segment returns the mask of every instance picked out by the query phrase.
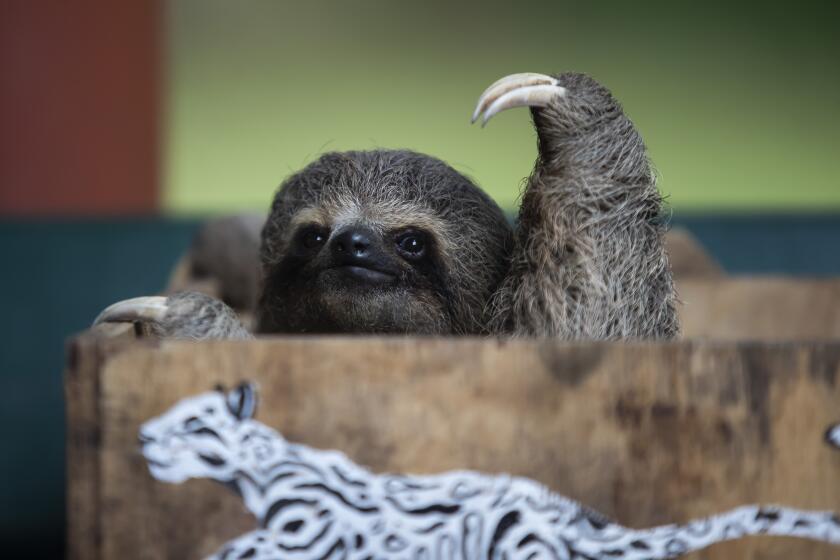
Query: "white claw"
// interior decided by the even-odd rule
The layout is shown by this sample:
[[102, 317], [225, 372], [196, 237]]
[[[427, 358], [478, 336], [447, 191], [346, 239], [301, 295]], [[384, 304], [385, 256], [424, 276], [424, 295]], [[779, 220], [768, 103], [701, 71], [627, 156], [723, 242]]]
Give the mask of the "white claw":
[[496, 81], [483, 92], [478, 101], [474, 112], [472, 116], [471, 122], [475, 122], [483, 111], [501, 97], [513, 91], [534, 86], [545, 86], [554, 87], [561, 94], [565, 92], [565, 89], [559, 86], [558, 82], [555, 78], [543, 74], [533, 73], [520, 73], [506, 76]]
[[122, 322], [145, 321], [157, 322], [163, 319], [167, 311], [166, 302], [167, 298], [163, 296], [152, 296], [150, 297], [139, 297], [121, 301], [111, 305], [101, 312], [95, 320], [93, 324], [95, 325], [106, 322]]
[[488, 107], [484, 114], [482, 122], [482, 126], [486, 125], [491, 118], [500, 112], [507, 109], [524, 106], [533, 107], [547, 107], [555, 97], [565, 95], [566, 89], [555, 85], [536, 85], [522, 88], [510, 91], [499, 97]]

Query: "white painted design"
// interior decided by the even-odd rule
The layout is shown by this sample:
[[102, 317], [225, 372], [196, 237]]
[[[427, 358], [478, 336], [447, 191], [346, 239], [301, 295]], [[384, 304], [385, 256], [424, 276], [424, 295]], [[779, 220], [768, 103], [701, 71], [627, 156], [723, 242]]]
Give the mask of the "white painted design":
[[826, 435], [826, 439], [829, 444], [835, 447], [840, 450], [840, 422], [827, 430]]
[[684, 524], [637, 530], [623, 527], [529, 479], [459, 471], [427, 476], [379, 475], [366, 470], [338, 452], [318, 450], [288, 442], [276, 431], [254, 420], [256, 397], [254, 385], [244, 384], [227, 393], [211, 392], [181, 401], [163, 415], [144, 424], [139, 433], [152, 476], [166, 482], [179, 483], [191, 478], [211, 478], [236, 488], [261, 527], [226, 544], [212, 558], [223, 559], [314, 559], [318, 558], [446, 560], [521, 559], [614, 559], [631, 560], [673, 558], [714, 543], [751, 534], [788, 535], [840, 544], [840, 519], [830, 512], [810, 512], [781, 507], [744, 506], [722, 514]]

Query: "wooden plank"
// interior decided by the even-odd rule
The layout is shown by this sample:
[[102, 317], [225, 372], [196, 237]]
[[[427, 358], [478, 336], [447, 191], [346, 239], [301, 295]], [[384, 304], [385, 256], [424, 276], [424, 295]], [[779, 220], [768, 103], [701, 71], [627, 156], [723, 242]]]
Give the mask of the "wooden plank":
[[[380, 471], [425, 473], [464, 468], [528, 476], [634, 527], [684, 521], [755, 501], [818, 509], [840, 509], [840, 454], [823, 444], [824, 427], [840, 419], [840, 343], [778, 344], [685, 343], [624, 345], [599, 343], [570, 345], [548, 340], [511, 340], [311, 337], [193, 344], [165, 342], [159, 348], [129, 347], [105, 360], [98, 375], [98, 417], [74, 417], [83, 407], [70, 407], [71, 424], [95, 422], [99, 430], [97, 488], [78, 476], [71, 479], [71, 516], [77, 500], [98, 492], [98, 515], [93, 530], [76, 521], [69, 530], [99, 534], [99, 553], [75, 557], [199, 558], [256, 525], [233, 492], [204, 479], [171, 486], [152, 479], [137, 446], [137, 427], [182, 398], [247, 379], [259, 382], [261, 398], [257, 419], [280, 430], [289, 439], [321, 448], [341, 449], [358, 462]], [[790, 539], [752, 539], [719, 545], [687, 558], [704, 559], [836, 558], [837, 548]]]
[[743, 277], [699, 280], [685, 279], [677, 284], [679, 298], [684, 302], [679, 308], [683, 338], [711, 338], [725, 340], [820, 340], [840, 338], [840, 279], [799, 279], [775, 277]]
[[100, 381], [99, 376], [104, 359], [135, 338], [134, 327], [128, 324], [98, 326], [97, 331], [77, 337], [67, 343], [64, 384], [67, 422], [66, 443], [68, 523], [68, 559], [98, 559], [101, 537], [99, 524], [101, 512], [100, 475], [99, 461], [101, 449]]
[[89, 338], [81, 337], [68, 343], [65, 376], [65, 397], [67, 421], [66, 448], [67, 459], [68, 547], [68, 558], [75, 560], [86, 558], [99, 560], [97, 535], [99, 475], [97, 465], [99, 446], [99, 420], [97, 403], [98, 389], [98, 369], [97, 356]]

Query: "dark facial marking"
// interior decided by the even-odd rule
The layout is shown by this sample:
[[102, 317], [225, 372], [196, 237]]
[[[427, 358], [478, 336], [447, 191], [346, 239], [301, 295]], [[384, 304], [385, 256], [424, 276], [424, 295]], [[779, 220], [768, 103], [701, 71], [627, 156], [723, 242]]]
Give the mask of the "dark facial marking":
[[301, 259], [309, 259], [316, 255], [326, 243], [329, 237], [329, 229], [317, 224], [308, 224], [298, 228], [294, 235], [289, 252], [290, 256]]

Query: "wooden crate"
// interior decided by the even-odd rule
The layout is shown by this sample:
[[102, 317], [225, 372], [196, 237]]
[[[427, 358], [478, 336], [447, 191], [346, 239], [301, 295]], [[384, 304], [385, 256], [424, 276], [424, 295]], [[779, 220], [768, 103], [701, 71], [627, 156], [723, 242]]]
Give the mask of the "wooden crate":
[[697, 279], [687, 278], [678, 282], [677, 289], [681, 303], [679, 310], [683, 337], [690, 338], [713, 338], [719, 340], [813, 340], [840, 339], [840, 279], [809, 279], [778, 277], [723, 277]]
[[[811, 509], [840, 509], [840, 454], [823, 443], [824, 428], [840, 419], [840, 342], [771, 344], [692, 342], [665, 344], [566, 344], [551, 340], [396, 338], [275, 338], [244, 342], [193, 343], [133, 341], [88, 332], [69, 342], [66, 381], [68, 425], [69, 557], [89, 560], [117, 558], [201, 558], [232, 538], [256, 527], [233, 492], [209, 480], [192, 480], [176, 486], [153, 480], [137, 445], [138, 425], [186, 397], [246, 379], [259, 382], [261, 398], [256, 417], [293, 441], [339, 450], [377, 471], [425, 473], [464, 468], [529, 476], [632, 527], [684, 521], [750, 502], [776, 503]], [[731, 559], [838, 558], [837, 547], [769, 536], [721, 544], [687, 558]]]

